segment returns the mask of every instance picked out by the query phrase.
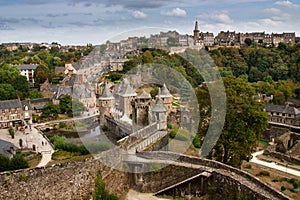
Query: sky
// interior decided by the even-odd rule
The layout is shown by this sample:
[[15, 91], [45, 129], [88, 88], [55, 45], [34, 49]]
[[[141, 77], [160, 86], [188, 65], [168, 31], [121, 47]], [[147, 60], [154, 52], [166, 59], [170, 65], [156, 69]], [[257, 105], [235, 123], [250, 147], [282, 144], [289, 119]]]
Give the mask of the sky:
[[0, 43], [13, 42], [45, 42], [49, 43], [53, 42], [57, 42], [64, 45], [83, 45], [90, 43], [96, 45], [101, 44], [108, 40], [112, 41], [117, 38], [124, 39], [129, 36], [140, 36], [159, 33], [159, 31], [175, 30], [182, 34], [193, 34], [195, 20], [199, 20], [199, 30], [205, 32], [212, 32], [216, 35], [220, 31], [253, 32], [260, 32], [264, 31], [268, 33], [277, 32], [296, 32], [296, 36], [300, 36], [300, 0], [145, 0], [46, 0], [0, 0]]

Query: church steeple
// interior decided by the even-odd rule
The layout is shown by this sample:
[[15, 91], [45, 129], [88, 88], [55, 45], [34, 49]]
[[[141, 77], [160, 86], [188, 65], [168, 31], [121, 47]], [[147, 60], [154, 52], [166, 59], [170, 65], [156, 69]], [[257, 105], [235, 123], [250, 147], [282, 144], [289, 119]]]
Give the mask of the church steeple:
[[195, 23], [195, 27], [194, 31], [199, 31], [198, 23], [197, 19]]
[[195, 23], [194, 36], [194, 44], [195, 44], [199, 43], [200, 31], [199, 30], [198, 21], [197, 19]]

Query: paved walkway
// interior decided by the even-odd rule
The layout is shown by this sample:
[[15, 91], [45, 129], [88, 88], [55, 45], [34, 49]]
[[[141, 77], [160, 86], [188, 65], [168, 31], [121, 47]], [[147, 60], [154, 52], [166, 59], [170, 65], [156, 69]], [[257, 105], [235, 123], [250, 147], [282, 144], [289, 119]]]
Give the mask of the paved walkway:
[[140, 193], [133, 190], [129, 190], [125, 199], [128, 200], [167, 200], [163, 198], [159, 198], [150, 193]]
[[268, 162], [257, 159], [259, 158], [256, 157], [263, 154], [263, 151], [258, 151], [260, 152], [256, 152], [252, 154], [253, 158], [249, 161], [251, 162], [262, 165], [268, 167], [284, 172], [297, 176], [299, 176], [300, 178], [300, 171], [295, 170], [290, 168], [286, 166], [278, 165], [277, 163], [273, 162]]
[[[32, 149], [35, 145], [35, 152], [40, 153], [41, 153], [42, 157], [42, 159], [39, 164], [38, 166], [41, 167], [45, 166], [47, 163], [51, 161], [51, 157], [54, 150], [47, 139], [33, 126], [32, 125], [32, 129], [27, 128], [24, 133], [20, 131], [15, 131], [15, 137], [13, 140], [9, 134], [8, 129], [0, 129], [0, 139], [10, 142], [19, 148], [27, 148]], [[22, 147], [20, 147], [19, 140], [22, 139]]]

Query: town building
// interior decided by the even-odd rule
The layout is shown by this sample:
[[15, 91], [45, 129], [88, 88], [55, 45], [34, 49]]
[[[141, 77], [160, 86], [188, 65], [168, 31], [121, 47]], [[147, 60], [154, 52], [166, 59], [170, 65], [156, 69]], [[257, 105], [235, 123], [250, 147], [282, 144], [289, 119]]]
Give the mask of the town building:
[[[10, 100], [0, 101], [0, 127], [3, 128], [7, 128], [13, 126], [14, 126], [17, 124], [21, 124], [24, 119], [25, 115], [24, 117], [23, 107], [21, 101], [18, 99], [13, 99], [15, 100]], [[24, 107], [24, 110], [28, 110], [29, 108]], [[26, 116], [27, 119], [30, 116]]]
[[300, 110], [294, 107], [289, 106], [289, 104], [283, 105], [279, 105], [267, 104], [265, 108], [265, 110], [268, 114], [268, 119], [269, 123], [281, 124], [283, 125], [300, 127]]
[[34, 86], [35, 81], [34, 80], [34, 73], [36, 69], [39, 66], [36, 64], [23, 64], [21, 65], [17, 65], [18, 69], [19, 67], [20, 73], [20, 74], [26, 77], [27, 79], [27, 80], [31, 86]]

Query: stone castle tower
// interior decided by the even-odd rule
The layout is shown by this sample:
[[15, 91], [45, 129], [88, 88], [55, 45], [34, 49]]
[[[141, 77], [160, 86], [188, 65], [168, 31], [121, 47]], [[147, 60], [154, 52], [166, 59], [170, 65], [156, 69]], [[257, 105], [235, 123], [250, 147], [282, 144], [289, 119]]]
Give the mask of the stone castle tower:
[[137, 95], [136, 93], [129, 83], [130, 82], [125, 81], [124, 85], [121, 88], [121, 90], [119, 94], [119, 108], [121, 112], [122, 112], [124, 117], [127, 116], [128, 118], [132, 118], [132, 106], [131, 102], [134, 100]]
[[111, 117], [112, 116], [112, 112], [111, 111], [113, 107], [114, 103], [114, 98], [111, 92], [107, 83], [106, 82], [103, 90], [102, 93], [99, 98], [99, 105], [100, 121], [100, 125], [104, 125], [105, 123], [105, 116]]
[[157, 97], [156, 98], [156, 102], [151, 108], [149, 114], [149, 122], [151, 123], [158, 122], [159, 130], [166, 130], [167, 128], [167, 110], [163, 103], [163, 102], [160, 95], [161, 95], [161, 91], [159, 87], [159, 92]]
[[143, 90], [142, 89], [142, 93], [139, 95], [137, 97], [133, 102], [132, 100], [133, 112], [132, 119], [134, 124], [142, 127], [148, 125], [149, 123], [148, 115], [152, 100], [150, 94], [149, 94]]
[[160, 97], [167, 110], [167, 115], [169, 115], [170, 114], [172, 110], [173, 96], [169, 91], [166, 85], [167, 84], [163, 84], [163, 88], [162, 86], [161, 91]]

